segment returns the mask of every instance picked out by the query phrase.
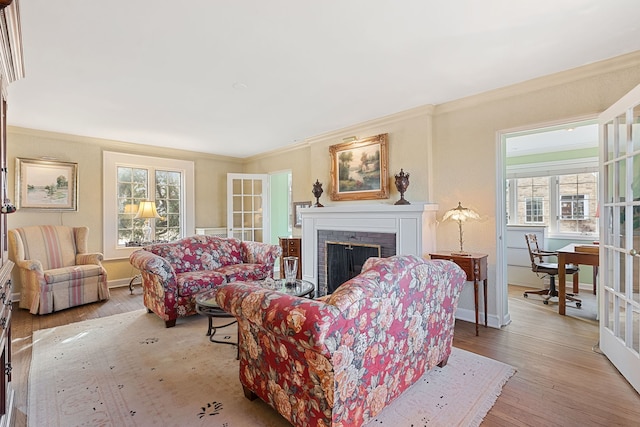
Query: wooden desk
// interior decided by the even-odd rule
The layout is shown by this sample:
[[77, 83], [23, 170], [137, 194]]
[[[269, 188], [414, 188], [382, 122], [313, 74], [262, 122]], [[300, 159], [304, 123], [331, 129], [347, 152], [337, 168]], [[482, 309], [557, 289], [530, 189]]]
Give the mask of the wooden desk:
[[575, 264], [590, 265], [594, 267], [594, 284], [597, 279], [596, 272], [599, 265], [599, 247], [595, 245], [570, 244], [558, 250], [558, 283], [559, 315], [566, 315], [566, 264]]
[[467, 276], [467, 281], [473, 281], [474, 285], [475, 318], [476, 330], [476, 336], [479, 336], [479, 307], [478, 282], [483, 281], [484, 320], [484, 325], [486, 329], [488, 323], [487, 310], [487, 262], [488, 254], [472, 253], [465, 255], [459, 255], [448, 252], [440, 252], [429, 254], [431, 259], [444, 259], [454, 262], [464, 270]]

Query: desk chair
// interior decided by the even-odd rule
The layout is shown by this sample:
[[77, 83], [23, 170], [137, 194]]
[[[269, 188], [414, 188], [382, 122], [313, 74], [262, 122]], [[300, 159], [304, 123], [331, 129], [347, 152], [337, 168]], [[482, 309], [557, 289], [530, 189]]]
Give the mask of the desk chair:
[[[550, 284], [549, 289], [525, 291], [523, 296], [527, 298], [529, 294], [534, 294], [543, 295], [543, 304], [548, 304], [550, 298], [558, 296], [558, 293], [555, 282], [555, 278], [558, 274], [558, 264], [554, 263], [544, 262], [545, 257], [553, 256], [557, 255], [557, 252], [545, 251], [540, 249], [538, 245], [536, 234], [525, 234], [525, 237], [529, 252], [532, 265], [532, 271], [536, 273], [540, 278], [547, 274], [550, 278]], [[579, 270], [577, 266], [569, 263], [566, 267], [566, 275], [573, 275], [574, 288], [577, 288], [578, 282], [578, 274]], [[576, 298], [574, 294], [566, 293], [566, 300], [575, 302], [577, 308], [581, 308], [581, 300]]]

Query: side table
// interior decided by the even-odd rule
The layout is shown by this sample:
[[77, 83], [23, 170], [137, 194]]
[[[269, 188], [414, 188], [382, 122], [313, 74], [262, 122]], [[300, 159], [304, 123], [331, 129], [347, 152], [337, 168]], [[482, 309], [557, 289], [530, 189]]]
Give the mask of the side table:
[[[217, 289], [210, 289], [196, 295], [195, 299], [197, 312], [208, 317], [208, 330], [206, 334], [211, 342], [232, 345], [236, 346], [238, 349], [238, 342], [232, 342], [213, 339], [217, 330], [230, 326], [237, 322], [233, 315], [222, 310], [217, 303], [215, 296], [217, 292]], [[213, 318], [231, 318], [234, 320], [219, 326], [213, 326]], [[239, 357], [239, 348], [237, 354], [237, 360]]]
[[471, 253], [463, 255], [459, 254], [454, 254], [446, 252], [435, 253], [429, 254], [431, 259], [442, 259], [454, 262], [464, 270], [467, 276], [467, 281], [473, 281], [474, 285], [475, 318], [476, 336], [479, 336], [479, 307], [478, 284], [481, 280], [483, 283], [484, 319], [484, 325], [486, 329], [488, 323], [487, 306], [487, 263], [488, 255], [479, 253]]

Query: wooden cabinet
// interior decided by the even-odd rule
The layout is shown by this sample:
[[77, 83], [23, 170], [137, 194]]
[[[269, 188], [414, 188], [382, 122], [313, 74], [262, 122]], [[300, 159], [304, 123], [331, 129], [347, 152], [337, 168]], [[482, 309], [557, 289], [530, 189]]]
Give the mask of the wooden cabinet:
[[[5, 96], [8, 84], [24, 77], [24, 70], [22, 56], [22, 42], [18, 0], [2, 2], [0, 18], [0, 167], [0, 204], [6, 203], [6, 179], [8, 158], [6, 150], [6, 117], [7, 105]], [[8, 258], [7, 214], [0, 213], [0, 377], [0, 427], [13, 426], [14, 402], [14, 392], [11, 385], [11, 325], [12, 303], [11, 271], [14, 265]]]
[[0, 382], [0, 426], [6, 426], [13, 425], [13, 405], [14, 392], [11, 385], [11, 326], [12, 304], [11, 271], [14, 264], [10, 261], [6, 260], [0, 269], [0, 329], [1, 333], [0, 338], [0, 366], [2, 378]]
[[479, 307], [478, 286], [479, 282], [483, 282], [484, 321], [484, 326], [487, 327], [488, 316], [487, 311], [487, 261], [488, 255], [476, 253], [461, 254], [449, 253], [429, 253], [431, 259], [442, 259], [451, 261], [455, 263], [464, 270], [467, 276], [467, 280], [474, 282], [474, 296], [476, 336], [479, 336]]
[[302, 279], [302, 251], [301, 238], [297, 237], [280, 237], [279, 242], [282, 249], [282, 256], [280, 260], [280, 274], [281, 278], [284, 278], [284, 273], [283, 258], [289, 256], [293, 256], [298, 258], [298, 262], [297, 279]]

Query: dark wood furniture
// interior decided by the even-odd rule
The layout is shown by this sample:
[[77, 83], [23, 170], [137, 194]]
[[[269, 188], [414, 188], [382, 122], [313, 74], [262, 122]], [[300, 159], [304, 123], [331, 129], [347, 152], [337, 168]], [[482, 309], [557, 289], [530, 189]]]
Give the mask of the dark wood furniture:
[[0, 180], [0, 203], [2, 207], [0, 215], [0, 364], [0, 374], [2, 378], [0, 382], [0, 426], [12, 426], [14, 422], [14, 391], [12, 385], [12, 294], [11, 274], [14, 264], [8, 258], [8, 238], [7, 215], [15, 211], [15, 207], [10, 202], [7, 196], [8, 157], [6, 147], [6, 122], [7, 104], [6, 100], [7, 86], [11, 83], [24, 77], [24, 69], [20, 18], [18, 0], [0, 1], [0, 49], [0, 167], [2, 176]]
[[549, 262], [549, 257], [558, 255], [557, 251], [548, 251], [540, 249], [537, 240], [536, 234], [530, 233], [524, 235], [529, 252], [532, 267], [532, 271], [538, 275], [549, 276], [550, 279], [549, 288], [546, 289], [525, 291], [523, 296], [527, 298], [529, 294], [537, 294], [543, 296], [543, 303], [548, 305], [550, 297], [558, 297], [562, 304], [566, 304], [566, 299], [575, 302], [577, 307], [581, 307], [581, 300], [574, 295], [565, 293], [561, 296], [556, 285], [555, 278], [562, 271], [563, 277], [566, 273], [573, 275], [574, 290], [578, 290], [578, 274], [579, 270], [577, 265], [564, 265], [560, 267], [559, 263]]
[[[4, 426], [13, 425], [14, 393], [11, 382], [11, 374], [12, 368], [11, 359], [12, 355], [11, 344], [12, 291], [11, 280], [11, 271], [13, 266], [12, 262], [5, 258], [0, 271], [0, 365], [2, 379], [0, 382], [0, 425]], [[3, 251], [6, 247], [7, 246], [3, 246]]]
[[479, 302], [478, 287], [479, 282], [483, 281], [484, 320], [485, 329], [488, 325], [487, 302], [487, 263], [488, 255], [479, 253], [470, 253], [463, 255], [457, 254], [453, 254], [449, 252], [429, 253], [431, 259], [444, 259], [454, 262], [464, 270], [467, 276], [467, 280], [474, 283], [475, 324], [476, 337], [479, 335]]
[[298, 262], [297, 279], [302, 279], [302, 252], [301, 237], [279, 237], [279, 243], [282, 249], [282, 255], [280, 259], [280, 277], [284, 279], [284, 271], [283, 258], [289, 256], [298, 257]]
[[[559, 315], [566, 315], [566, 279], [565, 266], [569, 264], [578, 265], [580, 264], [593, 266], [594, 270], [593, 278], [594, 282], [594, 294], [597, 281], [597, 270], [599, 266], [599, 247], [595, 245], [591, 246], [587, 245], [579, 245], [571, 244], [557, 250], [558, 258], [558, 287], [559, 309]], [[574, 281], [574, 289], [577, 288]]]

